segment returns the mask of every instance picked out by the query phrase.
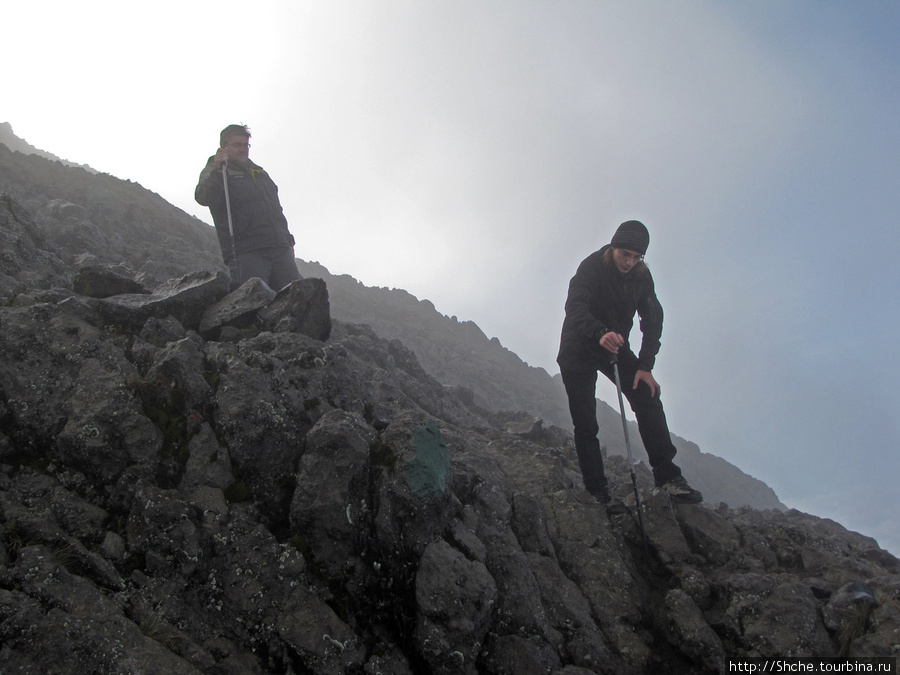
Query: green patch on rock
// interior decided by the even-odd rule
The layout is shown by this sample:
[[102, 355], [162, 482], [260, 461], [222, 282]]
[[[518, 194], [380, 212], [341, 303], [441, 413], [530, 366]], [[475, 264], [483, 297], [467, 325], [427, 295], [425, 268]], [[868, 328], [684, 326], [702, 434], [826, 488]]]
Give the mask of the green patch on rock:
[[413, 444], [416, 454], [408, 466], [407, 481], [411, 490], [416, 496], [423, 497], [440, 494], [445, 491], [450, 469], [450, 462], [449, 453], [437, 425], [431, 420], [417, 427], [413, 433]]

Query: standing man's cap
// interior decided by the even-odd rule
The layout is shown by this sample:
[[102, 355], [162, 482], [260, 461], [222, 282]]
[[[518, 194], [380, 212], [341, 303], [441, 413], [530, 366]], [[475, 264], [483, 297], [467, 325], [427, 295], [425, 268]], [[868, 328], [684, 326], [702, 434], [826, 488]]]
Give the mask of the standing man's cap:
[[644, 224], [636, 220], [630, 220], [623, 223], [619, 226], [610, 243], [614, 248], [618, 248], [630, 250], [644, 255], [648, 247], [650, 238], [649, 233]]

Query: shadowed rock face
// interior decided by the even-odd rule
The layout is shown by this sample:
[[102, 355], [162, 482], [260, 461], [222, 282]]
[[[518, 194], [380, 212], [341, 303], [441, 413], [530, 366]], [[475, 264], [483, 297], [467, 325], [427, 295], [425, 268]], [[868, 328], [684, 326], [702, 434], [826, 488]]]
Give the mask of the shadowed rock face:
[[[0, 308], [0, 659], [4, 672], [295, 673], [718, 673], [730, 658], [761, 656], [897, 655], [900, 624], [900, 562], [868, 538], [799, 511], [672, 505], [637, 466], [647, 548], [637, 522], [629, 469], [621, 456], [607, 457], [613, 493], [630, 505], [631, 513], [611, 517], [584, 492], [569, 434], [526, 413], [488, 411], [466, 388], [444, 386], [427, 373], [414, 353], [397, 339], [384, 339], [367, 326], [331, 319], [323, 281], [304, 278], [283, 303], [257, 284], [228, 294], [216, 269], [160, 281], [133, 278], [149, 292], [94, 298], [74, 291], [74, 268], [42, 246], [41, 231], [27, 208], [9, 197], [0, 204], [0, 232], [15, 239], [17, 258], [3, 261], [7, 298]], [[45, 265], [41, 284], [25, 276], [27, 259]]]

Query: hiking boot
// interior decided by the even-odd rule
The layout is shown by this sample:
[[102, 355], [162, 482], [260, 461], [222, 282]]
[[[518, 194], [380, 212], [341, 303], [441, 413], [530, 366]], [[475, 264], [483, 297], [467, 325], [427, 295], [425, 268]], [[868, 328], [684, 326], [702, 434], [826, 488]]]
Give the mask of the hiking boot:
[[612, 500], [607, 490], [596, 490], [598, 491], [589, 492], [596, 502], [602, 505], [606, 508], [608, 515], [619, 515], [627, 513], [627, 508], [620, 500]]
[[690, 487], [686, 480], [683, 476], [677, 476], [660, 487], [664, 492], [668, 493], [672, 500], [679, 503], [692, 504], [696, 504], [703, 501], [702, 493]]

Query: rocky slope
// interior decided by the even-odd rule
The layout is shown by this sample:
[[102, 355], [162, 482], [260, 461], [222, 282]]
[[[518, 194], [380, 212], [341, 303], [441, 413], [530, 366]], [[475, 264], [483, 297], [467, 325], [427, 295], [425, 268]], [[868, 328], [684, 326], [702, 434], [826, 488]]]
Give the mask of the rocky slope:
[[[551, 377], [544, 369], [529, 366], [495, 339], [488, 339], [475, 323], [440, 314], [429, 300], [419, 300], [402, 289], [369, 288], [347, 275], [333, 275], [320, 264], [298, 261], [302, 275], [324, 279], [328, 285], [334, 318], [369, 325], [382, 337], [399, 340], [413, 351], [426, 371], [444, 384], [468, 389], [477, 404], [491, 410], [527, 411], [538, 420], [571, 431], [571, 422], [560, 376]], [[771, 488], [723, 459], [701, 451], [696, 444], [674, 435], [672, 440], [678, 449], [678, 462], [692, 483], [712, 502], [725, 502], [732, 506], [786, 509]], [[626, 453], [619, 411], [598, 400], [599, 438], [610, 454], [624, 457]], [[636, 459], [648, 462], [636, 425], [630, 421], [630, 435]]]
[[[800, 512], [719, 505], [675, 506], [654, 489], [646, 468], [638, 466], [646, 541], [639, 526], [627, 467], [618, 455], [607, 459], [615, 491], [632, 509], [612, 518], [583, 492], [569, 433], [526, 412], [490, 411], [472, 389], [440, 383], [406, 344], [361, 324], [341, 320], [334, 308], [333, 282], [310, 276], [277, 295], [252, 281], [230, 295], [212, 252], [208, 269], [183, 244], [159, 259], [141, 252], [143, 236], [161, 245], [172, 237], [215, 246], [208, 226], [180, 233], [187, 217], [151, 193], [127, 183], [129, 200], [104, 199], [104, 192], [120, 194], [123, 182], [0, 150], [0, 338], [0, 660], [4, 673], [714, 673], [745, 656], [897, 656], [900, 648], [900, 562], [871, 539]], [[66, 245], [92, 225], [122, 257], [121, 265]], [[194, 272], [166, 276], [167, 270], [191, 260]], [[44, 184], [24, 180], [29, 171], [48, 177]]]
[[[42, 249], [53, 251], [64, 266], [42, 256], [18, 265], [18, 280], [0, 272], [0, 301], [33, 285], [45, 286], [71, 277], [79, 267], [90, 264], [113, 265], [122, 270], [133, 270], [138, 280], [150, 286], [194, 271], [223, 269], [213, 228], [136, 184], [104, 174], [95, 175], [38, 157], [9, 151], [0, 144], [0, 189], [10, 194], [33, 216]], [[332, 315], [341, 321], [370, 325], [384, 339], [398, 339], [413, 351], [426, 371], [444, 385], [466, 388], [477, 404], [490, 410], [526, 411], [547, 423], [571, 430], [566, 400], [558, 375], [552, 379], [543, 369], [530, 367], [495, 339], [488, 339], [474, 323], [441, 315], [428, 300], [419, 300], [402, 289], [368, 288], [348, 275], [334, 275], [317, 263], [297, 261], [304, 276], [324, 279], [329, 289]], [[786, 508], [768, 486], [718, 457], [701, 451], [696, 445], [674, 435], [681, 468], [709, 501], [763, 508]], [[626, 454], [618, 412], [598, 401], [602, 443], [613, 456]], [[636, 427], [631, 430], [636, 458], [647, 460]], [[18, 145], [31, 147], [19, 138]]]

